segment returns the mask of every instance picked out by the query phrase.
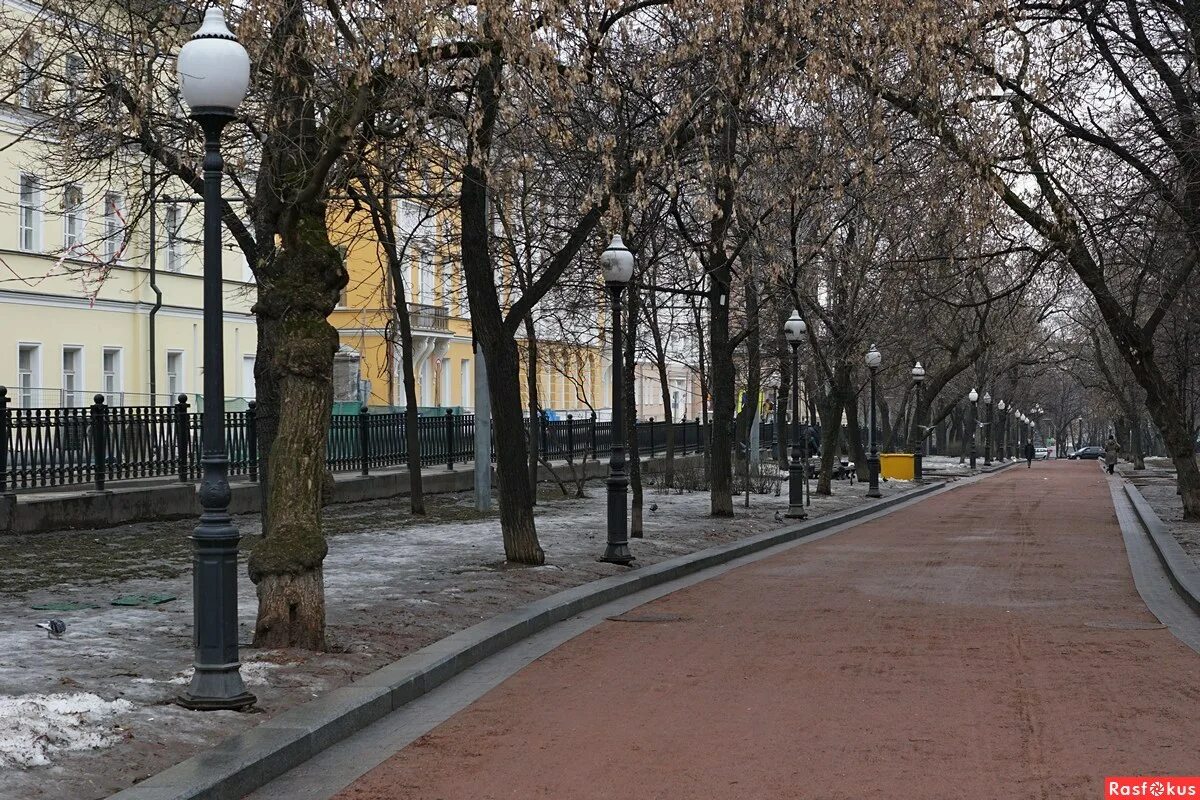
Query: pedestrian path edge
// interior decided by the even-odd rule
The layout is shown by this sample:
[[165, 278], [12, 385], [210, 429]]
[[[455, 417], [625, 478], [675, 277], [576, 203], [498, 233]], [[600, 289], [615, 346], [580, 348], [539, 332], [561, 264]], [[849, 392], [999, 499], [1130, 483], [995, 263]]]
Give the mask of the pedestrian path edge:
[[1200, 569], [1162, 522], [1149, 503], [1133, 484], [1127, 483], [1123, 486], [1133, 506], [1135, 513], [1146, 531], [1153, 548], [1161, 561], [1172, 584], [1181, 596], [1193, 610], [1200, 614]]
[[[435, 688], [484, 659], [533, 634], [580, 613], [625, 596], [751, 554], [863, 518], [954, 485], [939, 480], [877, 502], [675, 558], [570, 588], [500, 615], [439, 640], [344, 687], [326, 693], [312, 701], [296, 707], [115, 794], [109, 800], [236, 800], [296, 767], [313, 756]], [[979, 474], [963, 484], [985, 477]]]

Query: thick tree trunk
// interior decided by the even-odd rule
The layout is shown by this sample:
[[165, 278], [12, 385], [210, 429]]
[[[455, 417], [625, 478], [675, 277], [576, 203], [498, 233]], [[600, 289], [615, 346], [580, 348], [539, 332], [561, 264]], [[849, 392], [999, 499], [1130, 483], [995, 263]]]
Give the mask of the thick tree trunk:
[[844, 408], [841, 398], [835, 393], [831, 393], [818, 407], [818, 411], [822, 426], [821, 449], [821, 462], [816, 491], [819, 495], [828, 496], [832, 495], [832, 482], [833, 466], [838, 454], [840, 421]]
[[844, 390], [844, 395], [852, 399], [848, 400], [845, 405], [848, 444], [857, 468], [865, 471], [866, 463], [866, 453], [862, 436], [862, 425], [869, 425], [869, 419], [860, 421], [858, 400], [847, 385]]
[[325, 648], [322, 563], [328, 549], [321, 528], [322, 488], [326, 473], [325, 453], [332, 406], [332, 363], [338, 344], [338, 332], [326, 321], [347, 278], [340, 256], [327, 239], [324, 205], [318, 205], [296, 220], [276, 253], [268, 281], [271, 290], [259, 294], [258, 315], [277, 321], [275, 350], [271, 355], [271, 371], [277, 380], [279, 417], [268, 461], [268, 516], [271, 521], [270, 534], [255, 547], [249, 558], [249, 575], [258, 588], [259, 609], [254, 642], [259, 648], [294, 647], [319, 650]]

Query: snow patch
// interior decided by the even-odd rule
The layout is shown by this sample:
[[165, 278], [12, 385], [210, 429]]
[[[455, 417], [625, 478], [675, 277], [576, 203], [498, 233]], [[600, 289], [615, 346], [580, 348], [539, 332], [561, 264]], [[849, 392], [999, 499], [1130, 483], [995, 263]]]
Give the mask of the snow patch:
[[92, 693], [59, 693], [16, 696], [0, 695], [0, 766], [17, 767], [48, 766], [54, 753], [66, 751], [94, 750], [113, 745], [120, 737], [112, 731], [106, 721], [110, 716], [134, 710], [133, 704], [123, 699], [107, 701]]
[[[267, 685], [268, 671], [276, 668], [280, 665], [269, 662], [259, 661], [243, 661], [239, 670], [244, 683], [248, 685]], [[195, 668], [188, 668], [167, 681], [167, 683], [181, 685], [190, 684]]]

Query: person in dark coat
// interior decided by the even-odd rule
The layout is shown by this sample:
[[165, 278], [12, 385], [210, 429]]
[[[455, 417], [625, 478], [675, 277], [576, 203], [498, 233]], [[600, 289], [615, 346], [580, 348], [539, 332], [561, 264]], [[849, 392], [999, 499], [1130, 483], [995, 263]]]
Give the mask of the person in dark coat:
[[1119, 458], [1120, 450], [1120, 445], [1111, 434], [1105, 445], [1105, 460], [1106, 470], [1109, 475], [1114, 474]]
[[1036, 454], [1034, 445], [1032, 442], [1028, 442], [1025, 447], [1024, 454], [1027, 461], [1027, 468], [1031, 468], [1031, 466]]

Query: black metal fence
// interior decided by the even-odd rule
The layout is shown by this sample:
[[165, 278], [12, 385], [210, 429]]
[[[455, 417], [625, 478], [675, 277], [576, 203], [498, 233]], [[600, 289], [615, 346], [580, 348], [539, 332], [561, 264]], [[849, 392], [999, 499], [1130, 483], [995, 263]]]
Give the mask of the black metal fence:
[[[98, 394], [91, 406], [80, 408], [12, 408], [4, 386], [0, 388], [0, 492], [90, 484], [102, 490], [106, 481], [171, 477], [187, 483], [200, 477], [202, 413], [191, 410], [185, 398], [173, 406], [109, 407]], [[359, 471], [366, 476], [371, 470], [405, 465], [409, 457], [405, 414], [363, 412], [356, 414], [333, 414], [328, 435], [326, 464], [335, 472]], [[524, 423], [538, 426], [534, 432], [540, 456], [548, 460], [606, 460], [612, 441], [612, 424], [590, 415], [568, 416], [562, 421], [543, 417]], [[474, 459], [475, 416], [447, 412], [444, 416], [418, 417], [417, 434], [422, 465], [444, 465], [448, 468]], [[709, 430], [698, 419], [668, 424], [653, 419], [635, 424], [640, 456], [665, 454], [669, 441], [678, 455], [701, 452], [711, 438]], [[229, 475], [258, 479], [255, 403], [251, 402], [247, 411], [224, 412]], [[764, 449], [773, 439], [773, 424], [763, 424], [759, 435]], [[495, 459], [494, 436], [488, 458]]]

